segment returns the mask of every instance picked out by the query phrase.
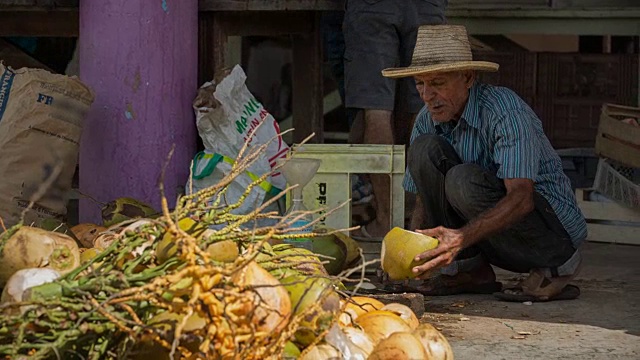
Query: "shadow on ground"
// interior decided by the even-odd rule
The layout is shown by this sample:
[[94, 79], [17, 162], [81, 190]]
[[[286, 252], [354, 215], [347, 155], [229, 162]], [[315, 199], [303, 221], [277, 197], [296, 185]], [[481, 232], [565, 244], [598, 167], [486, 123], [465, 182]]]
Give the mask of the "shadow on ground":
[[[640, 359], [640, 247], [634, 246], [589, 243], [586, 247], [582, 273], [573, 283], [581, 288], [581, 297], [576, 300], [531, 304], [501, 302], [491, 296], [477, 295], [439, 297], [427, 297], [425, 304], [427, 313], [422, 320], [435, 324], [449, 337], [459, 358], [512, 359], [562, 358], [589, 359]], [[520, 275], [497, 270], [499, 280], [506, 284], [517, 280]]]

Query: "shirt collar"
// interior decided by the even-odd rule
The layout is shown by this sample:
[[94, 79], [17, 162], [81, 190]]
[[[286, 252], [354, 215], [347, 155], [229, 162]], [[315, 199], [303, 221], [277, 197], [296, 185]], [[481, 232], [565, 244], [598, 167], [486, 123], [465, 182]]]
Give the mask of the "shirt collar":
[[[478, 83], [475, 81], [469, 91], [469, 96], [463, 112], [461, 116], [460, 120], [475, 128], [480, 129], [480, 123], [478, 107]], [[434, 120], [432, 120], [435, 127], [438, 132], [443, 132], [444, 128], [448, 128], [451, 124], [449, 122], [445, 123], [440, 123]]]

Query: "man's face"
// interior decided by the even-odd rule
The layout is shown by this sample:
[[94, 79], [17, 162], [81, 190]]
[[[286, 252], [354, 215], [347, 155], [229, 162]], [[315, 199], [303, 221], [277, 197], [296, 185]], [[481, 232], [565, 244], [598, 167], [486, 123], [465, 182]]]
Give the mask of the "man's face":
[[455, 72], [448, 72], [428, 74], [415, 76], [417, 90], [425, 103], [434, 121], [441, 122], [447, 122], [459, 118], [464, 110], [469, 94], [469, 89], [473, 83], [475, 74], [471, 71], [457, 71]]

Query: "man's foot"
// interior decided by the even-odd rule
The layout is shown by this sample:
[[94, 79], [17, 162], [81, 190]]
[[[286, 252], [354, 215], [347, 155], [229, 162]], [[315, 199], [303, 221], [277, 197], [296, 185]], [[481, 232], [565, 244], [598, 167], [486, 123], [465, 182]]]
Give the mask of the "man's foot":
[[545, 276], [543, 271], [536, 269], [530, 271], [529, 276], [514, 287], [504, 289], [500, 292], [494, 294], [499, 300], [514, 302], [523, 302], [527, 301], [536, 302], [541, 302], [559, 300], [569, 300], [576, 299], [580, 294], [580, 289], [576, 286], [568, 284], [577, 276], [579, 269], [572, 275], [549, 278]]
[[580, 294], [580, 288], [574, 285], [567, 284], [558, 292], [550, 296], [538, 296], [525, 293], [522, 288], [519, 287], [503, 289], [501, 292], [497, 292], [493, 295], [500, 300], [511, 302], [544, 302], [562, 300], [573, 300], [578, 298]]
[[459, 273], [453, 276], [445, 275], [439, 275], [424, 281], [423, 285], [418, 286], [415, 290], [426, 296], [442, 296], [460, 294], [492, 294], [502, 290], [502, 284], [496, 281], [496, 276], [491, 266], [486, 264], [471, 272]]

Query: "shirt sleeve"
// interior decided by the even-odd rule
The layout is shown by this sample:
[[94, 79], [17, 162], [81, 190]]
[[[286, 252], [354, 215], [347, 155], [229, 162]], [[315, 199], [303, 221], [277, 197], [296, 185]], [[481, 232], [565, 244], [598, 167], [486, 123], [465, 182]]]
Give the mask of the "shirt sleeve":
[[[427, 117], [426, 106], [417, 114], [415, 122], [412, 131], [410, 139], [410, 143], [411, 145], [418, 136], [428, 133], [426, 123], [431, 120]], [[412, 193], [417, 193], [417, 188], [414, 181], [411, 176], [407, 167], [405, 171], [405, 175], [403, 181], [403, 186], [406, 191]]]
[[494, 160], [498, 166], [497, 177], [503, 179], [508, 179], [523, 178], [530, 179], [535, 181], [539, 170], [540, 157], [541, 157], [539, 144], [532, 123], [531, 115], [521, 110], [511, 110], [498, 119], [495, 131], [495, 143], [493, 151]]

